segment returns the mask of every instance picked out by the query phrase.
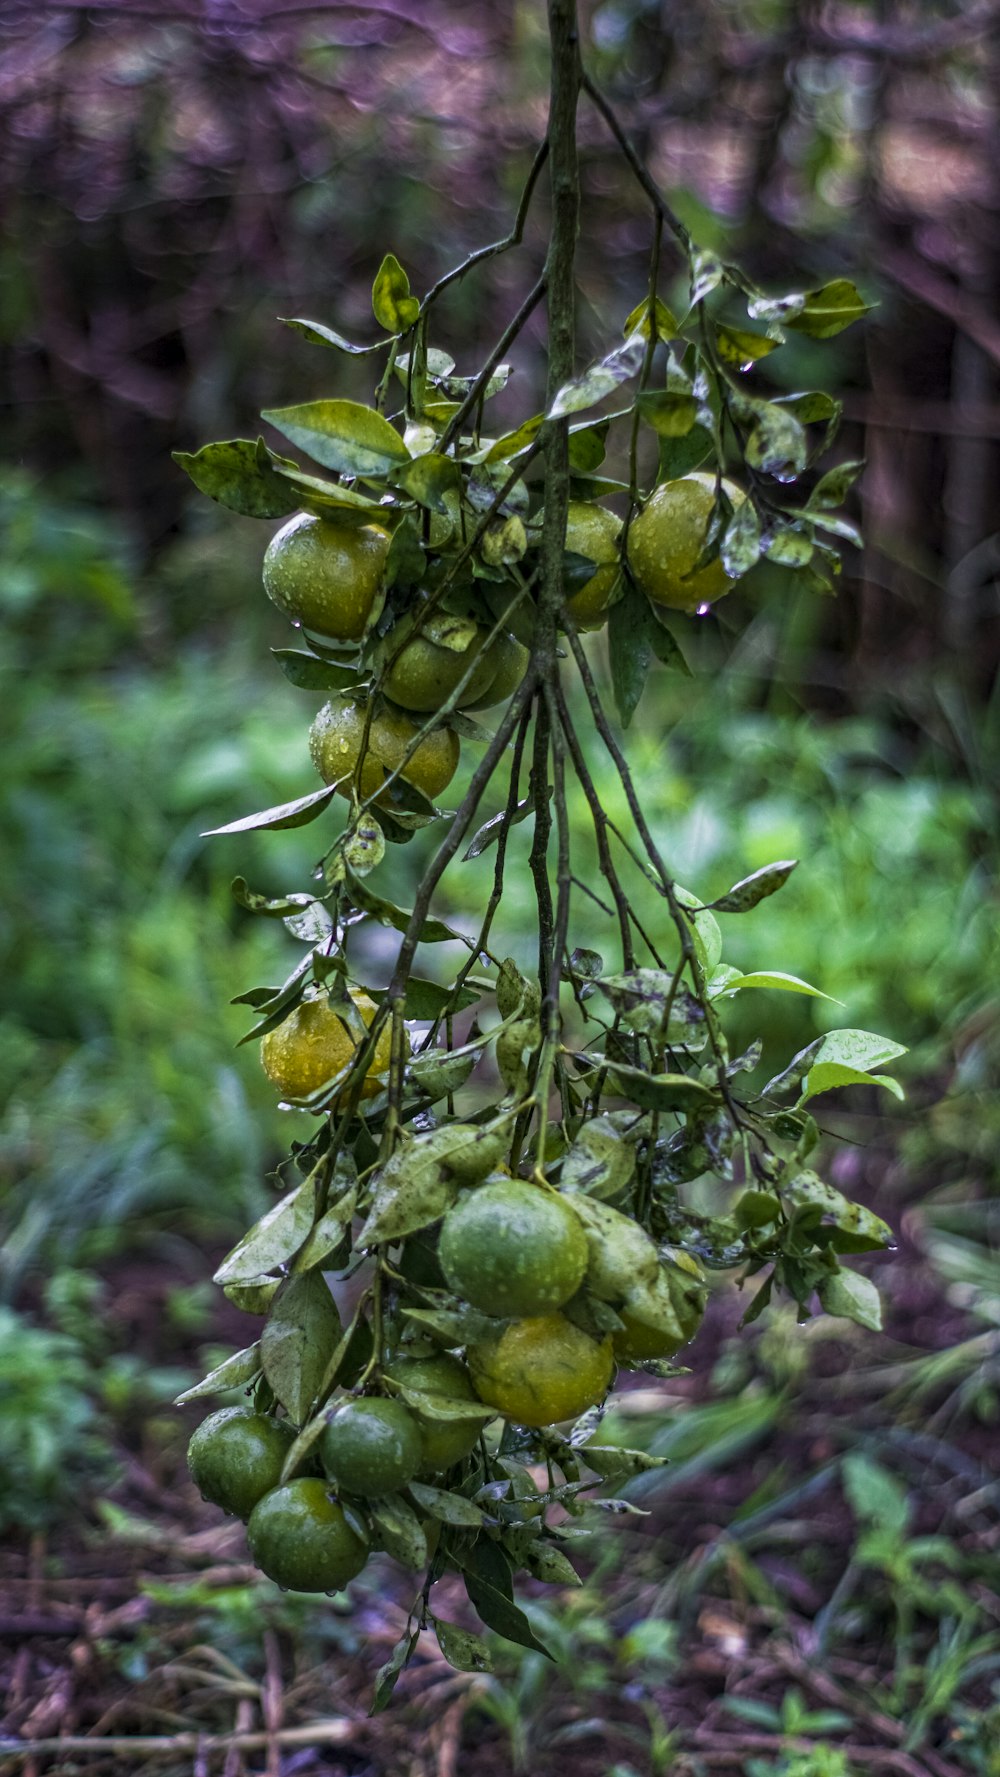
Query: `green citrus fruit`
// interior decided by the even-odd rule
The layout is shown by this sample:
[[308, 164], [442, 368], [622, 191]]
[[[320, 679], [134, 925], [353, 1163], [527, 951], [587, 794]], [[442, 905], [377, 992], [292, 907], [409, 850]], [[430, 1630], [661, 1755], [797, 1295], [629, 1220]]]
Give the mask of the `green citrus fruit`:
[[451, 1288], [474, 1307], [497, 1318], [540, 1315], [565, 1303], [582, 1283], [587, 1263], [587, 1241], [578, 1219], [561, 1199], [523, 1180], [505, 1179], [473, 1189], [445, 1216], [439, 1242], [439, 1260]]
[[[405, 1387], [447, 1400], [473, 1401], [478, 1398], [468, 1370], [458, 1359], [446, 1354], [427, 1357], [394, 1356], [384, 1367], [385, 1377]], [[469, 1455], [479, 1441], [481, 1424], [465, 1419], [433, 1419], [422, 1417], [418, 1409], [413, 1408], [420, 1430], [422, 1449], [420, 1474], [436, 1474], [451, 1468]]]
[[[629, 563], [637, 584], [656, 605], [692, 612], [723, 597], [737, 582], [727, 573], [719, 556], [695, 572], [695, 565], [704, 546], [709, 518], [715, 502], [716, 476], [706, 472], [696, 472], [659, 485], [629, 528], [627, 550]], [[746, 494], [734, 483], [726, 479], [721, 484], [735, 508], [745, 502]]]
[[414, 1416], [400, 1400], [375, 1397], [347, 1400], [332, 1413], [319, 1442], [319, 1456], [326, 1474], [337, 1487], [360, 1497], [380, 1496], [400, 1489], [416, 1474], [422, 1459], [420, 1431]]
[[321, 1479], [304, 1478], [292, 1481], [264, 1495], [251, 1514], [246, 1533], [252, 1559], [268, 1577], [283, 1588], [307, 1592], [337, 1592], [362, 1570], [368, 1557], [367, 1546], [346, 1521], [342, 1508], [331, 1498], [329, 1484]]
[[568, 507], [565, 547], [568, 552], [585, 557], [597, 564], [594, 574], [566, 600], [566, 608], [579, 630], [592, 630], [601, 627], [615, 598], [620, 579], [619, 538], [622, 523], [614, 513], [593, 503], [571, 501]]
[[[264, 1035], [261, 1044], [261, 1060], [265, 1073], [286, 1097], [300, 1098], [310, 1094], [340, 1072], [351, 1060], [359, 1045], [357, 1038], [331, 1006], [325, 992], [301, 1002], [283, 1022]], [[384, 1088], [377, 1076], [389, 1067], [391, 1055], [391, 1025], [387, 1022], [380, 1031], [361, 1092], [362, 1100], [373, 1097]], [[364, 992], [351, 988], [349, 993], [364, 1023], [371, 1026], [377, 1007]]]
[[471, 668], [471, 675], [457, 707], [464, 708], [482, 698], [488, 690], [495, 675], [492, 646], [484, 650], [483, 644], [488, 631], [480, 625], [477, 634], [464, 650], [456, 651], [419, 634], [396, 652], [390, 632], [382, 652], [392, 663], [383, 683], [386, 695], [405, 710], [422, 713], [439, 710]]
[[328, 638], [348, 642], [361, 640], [381, 584], [390, 538], [380, 526], [345, 527], [302, 513], [292, 518], [274, 535], [263, 559], [264, 589], [275, 604], [294, 621]]
[[260, 1498], [279, 1484], [283, 1464], [296, 1434], [289, 1422], [255, 1412], [248, 1406], [232, 1406], [213, 1413], [196, 1429], [188, 1448], [188, 1464], [193, 1481], [205, 1499], [240, 1518], [247, 1519]]
[[[326, 784], [337, 783], [341, 793], [350, 797], [354, 773], [364, 738], [366, 705], [342, 696], [330, 700], [317, 715], [310, 731], [309, 743], [312, 760]], [[391, 809], [391, 792], [376, 796], [387, 775], [399, 768], [420, 727], [409, 714], [387, 702], [374, 714], [370, 725], [366, 754], [361, 768], [360, 789], [363, 800], [372, 796]], [[457, 735], [446, 726], [436, 729], [419, 743], [400, 775], [433, 801], [450, 782], [458, 763], [460, 747]]]
[[605, 1397], [615, 1363], [610, 1336], [597, 1342], [559, 1313], [513, 1321], [500, 1335], [469, 1347], [467, 1355], [472, 1378], [480, 1398], [514, 1423], [535, 1427], [547, 1426], [577, 1416]]
[[664, 1252], [655, 1278], [650, 1281], [638, 1280], [618, 1312], [624, 1327], [612, 1336], [616, 1360], [623, 1365], [671, 1357], [692, 1339], [703, 1319], [705, 1304], [704, 1275], [696, 1260], [681, 1250], [667, 1248]]
[[488, 689], [475, 698], [463, 699], [462, 708], [469, 710], [483, 709], [508, 700], [518, 688], [526, 672], [530, 657], [527, 647], [513, 636], [502, 632], [486, 652], [493, 670]]

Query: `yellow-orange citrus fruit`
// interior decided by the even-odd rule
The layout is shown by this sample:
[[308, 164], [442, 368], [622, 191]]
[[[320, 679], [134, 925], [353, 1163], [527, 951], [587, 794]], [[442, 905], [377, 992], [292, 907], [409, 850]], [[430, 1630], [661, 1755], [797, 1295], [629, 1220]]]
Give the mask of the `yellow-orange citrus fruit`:
[[[309, 743], [312, 760], [326, 784], [337, 783], [341, 793], [349, 797], [355, 769], [364, 737], [366, 710], [364, 703], [337, 696], [321, 709], [310, 730]], [[387, 701], [372, 717], [365, 756], [361, 767], [360, 788], [363, 800], [376, 795], [386, 776], [399, 767], [420, 726], [405, 712]], [[461, 744], [453, 730], [443, 727], [434, 730], [420, 742], [399, 775], [432, 800], [441, 794], [453, 776], [458, 763]], [[391, 809], [391, 791], [386, 791], [377, 801]]]
[[349, 1525], [339, 1504], [331, 1498], [329, 1483], [320, 1479], [306, 1478], [294, 1480], [264, 1495], [252, 1512], [246, 1531], [251, 1556], [261, 1570], [282, 1588], [310, 1592], [333, 1592], [341, 1589], [362, 1570], [367, 1560], [368, 1547]]
[[587, 558], [598, 564], [593, 575], [566, 600], [566, 608], [578, 629], [591, 630], [603, 626], [620, 581], [619, 537], [622, 522], [614, 513], [593, 503], [571, 501], [568, 507], [565, 547], [567, 551]]
[[[309, 1095], [340, 1072], [350, 1062], [360, 1042], [331, 1005], [325, 993], [301, 1002], [283, 1022], [264, 1035], [261, 1044], [261, 1060], [265, 1073], [284, 1095], [295, 1099]], [[374, 1097], [384, 1086], [377, 1076], [388, 1068], [391, 1055], [391, 1026], [387, 1021], [380, 1031], [361, 1092], [362, 1099]], [[371, 1025], [377, 1006], [365, 993], [351, 988], [349, 993], [365, 1025]]]
[[[667, 608], [693, 612], [720, 599], [734, 587], [737, 578], [729, 576], [719, 556], [696, 572], [694, 567], [703, 549], [716, 493], [715, 475], [705, 472], [697, 472], [659, 485], [629, 527], [627, 546], [628, 561], [636, 582], [652, 602]], [[722, 486], [735, 508], [744, 502], [747, 496], [734, 482], [724, 479]]]
[[438, 1245], [439, 1261], [451, 1288], [481, 1312], [501, 1318], [541, 1315], [564, 1304], [578, 1290], [587, 1267], [588, 1246], [580, 1221], [562, 1199], [528, 1182], [511, 1178], [486, 1184], [465, 1194], [444, 1218]]
[[263, 576], [266, 593], [288, 617], [321, 635], [346, 643], [361, 640], [381, 585], [390, 538], [380, 526], [346, 527], [301, 512], [290, 520], [273, 537], [264, 557]]
[[575, 1417], [604, 1398], [611, 1379], [614, 1363], [611, 1338], [595, 1340], [559, 1313], [513, 1321], [500, 1335], [471, 1346], [467, 1353], [470, 1372], [479, 1397], [505, 1417], [525, 1426], [542, 1427]]

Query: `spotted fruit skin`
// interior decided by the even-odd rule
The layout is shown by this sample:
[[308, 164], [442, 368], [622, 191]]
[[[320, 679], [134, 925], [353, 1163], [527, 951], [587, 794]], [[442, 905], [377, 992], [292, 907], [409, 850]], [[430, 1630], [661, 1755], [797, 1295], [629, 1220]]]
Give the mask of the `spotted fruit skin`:
[[[715, 501], [716, 481], [713, 474], [696, 472], [659, 485], [629, 527], [627, 547], [628, 562], [637, 584], [656, 605], [692, 613], [715, 602], [733, 589], [737, 578], [728, 575], [719, 555], [699, 571], [694, 571], [705, 542], [708, 523]], [[746, 495], [735, 483], [724, 479], [722, 485], [735, 508], [745, 502]]]
[[[348, 1065], [358, 1046], [357, 1040], [324, 995], [302, 1001], [286, 1019], [263, 1037], [261, 1044], [261, 1063], [269, 1079], [287, 1098], [307, 1097]], [[380, 1032], [361, 1092], [362, 1099], [374, 1097], [383, 1089], [384, 1082], [377, 1077], [388, 1069], [391, 1057], [391, 1026], [387, 1023]], [[371, 1024], [377, 1008], [369, 996], [354, 988], [349, 994], [366, 1026]]]
[[422, 1461], [420, 1430], [412, 1414], [401, 1401], [382, 1398], [363, 1398], [346, 1401], [331, 1416], [319, 1441], [319, 1457], [330, 1480], [339, 1488], [361, 1497], [373, 1497], [396, 1491], [414, 1477]]
[[284, 1462], [296, 1434], [287, 1421], [255, 1412], [245, 1405], [223, 1408], [205, 1419], [192, 1436], [188, 1449], [188, 1465], [193, 1481], [205, 1499], [239, 1518], [247, 1519], [261, 1497], [279, 1483]]
[[469, 1192], [444, 1218], [438, 1248], [439, 1261], [452, 1289], [480, 1311], [498, 1317], [539, 1315], [562, 1305], [578, 1290], [587, 1268], [588, 1242], [577, 1217], [559, 1198], [523, 1180], [502, 1179]]
[[604, 623], [620, 582], [619, 542], [622, 522], [613, 512], [592, 503], [571, 501], [568, 506], [565, 546], [568, 552], [589, 558], [597, 564], [591, 577], [566, 600], [566, 608], [578, 630], [599, 629]]
[[281, 1588], [306, 1592], [336, 1592], [361, 1572], [367, 1560], [368, 1548], [348, 1524], [341, 1506], [332, 1497], [328, 1481], [301, 1477], [266, 1494], [254, 1508], [247, 1527], [248, 1546], [255, 1564]]
[[303, 512], [290, 519], [273, 537], [264, 556], [263, 577], [265, 591], [274, 604], [295, 622], [332, 640], [356, 643], [363, 637], [381, 587], [390, 538], [377, 524], [354, 528], [336, 525]]
[[471, 1346], [467, 1354], [470, 1372], [478, 1396], [514, 1423], [537, 1428], [574, 1418], [604, 1398], [614, 1369], [614, 1355], [609, 1335], [597, 1342], [560, 1313], [512, 1322], [498, 1337]]
[[[404, 766], [403, 760], [421, 725], [411, 715], [386, 701], [372, 718], [360, 774], [360, 791], [362, 799], [374, 798], [382, 806], [391, 807], [391, 791], [378, 794], [388, 775], [401, 767], [400, 775], [432, 800], [443, 792], [457, 769], [460, 751], [459, 737], [448, 727], [436, 728], [420, 742]], [[309, 732], [310, 757], [324, 782], [337, 785], [340, 794], [351, 796], [355, 768], [365, 737], [366, 715], [365, 704], [342, 696], [330, 700], [318, 713]]]

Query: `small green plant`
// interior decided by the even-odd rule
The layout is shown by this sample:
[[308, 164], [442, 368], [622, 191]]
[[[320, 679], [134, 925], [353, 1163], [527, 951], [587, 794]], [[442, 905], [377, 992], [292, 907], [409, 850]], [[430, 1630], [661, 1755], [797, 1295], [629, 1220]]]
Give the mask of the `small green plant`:
[[39, 1327], [12, 1309], [0, 1306], [0, 1530], [43, 1531], [110, 1479], [114, 1466], [109, 1430], [92, 1398], [90, 1365], [84, 1349], [73, 1337]]

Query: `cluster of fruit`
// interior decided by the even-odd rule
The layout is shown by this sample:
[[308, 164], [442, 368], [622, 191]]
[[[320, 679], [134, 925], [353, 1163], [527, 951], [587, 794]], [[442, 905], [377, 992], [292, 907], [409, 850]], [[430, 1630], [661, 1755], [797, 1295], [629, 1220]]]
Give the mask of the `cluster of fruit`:
[[[311, 759], [325, 782], [388, 808], [385, 778], [398, 774], [430, 800], [442, 794], [454, 774], [459, 758], [459, 736], [446, 719], [417, 740], [428, 716], [440, 711], [476, 712], [510, 699], [524, 676], [530, 655], [525, 644], [506, 629], [494, 634], [472, 604], [456, 623], [456, 612], [420, 611], [427, 598], [420, 592], [401, 620], [380, 633], [369, 653], [380, 696], [369, 712], [369, 687], [363, 684], [326, 702], [309, 731]], [[274, 604], [322, 645], [352, 648], [370, 637], [383, 612], [386, 566], [392, 540], [389, 531], [375, 522], [354, 528], [303, 511], [282, 526], [265, 552], [264, 587]], [[691, 612], [713, 603], [736, 583], [718, 556], [699, 566], [718, 489], [715, 475], [698, 472], [661, 484], [628, 528], [626, 558], [633, 580], [656, 606]], [[582, 581], [568, 592], [564, 608], [578, 630], [601, 628], [621, 591], [621, 521], [613, 512], [592, 502], [571, 501], [567, 514], [566, 555], [585, 564]], [[734, 507], [744, 501], [742, 490], [727, 480], [722, 486]]]
[[[457, 1200], [439, 1223], [399, 1243], [389, 1261], [401, 1305], [448, 1301], [479, 1333], [466, 1344], [463, 1362], [454, 1352], [403, 1344], [370, 1371], [372, 1392], [334, 1400], [320, 1413], [303, 1471], [282, 1482], [300, 1431], [287, 1420], [246, 1407], [228, 1407], [206, 1419], [191, 1440], [188, 1463], [203, 1496], [248, 1522], [248, 1547], [262, 1571], [284, 1588], [335, 1591], [360, 1572], [379, 1536], [377, 1504], [400, 1494], [422, 1523], [424, 1550], [433, 1556], [443, 1521], [456, 1523], [441, 1487], [462, 1478], [458, 1467], [474, 1454], [485, 1428], [497, 1416], [514, 1426], [542, 1430], [576, 1417], [605, 1398], [615, 1367], [673, 1355], [698, 1329], [705, 1292], [699, 1268], [686, 1253], [660, 1251], [631, 1218], [594, 1199], [492, 1171], [476, 1178], [501, 1143], [482, 1127], [450, 1124], [452, 1171], [460, 1182]], [[614, 1333], [585, 1328], [561, 1311], [584, 1290], [591, 1300], [613, 1305], [619, 1325]], [[541, 1533], [544, 1501], [519, 1465], [520, 1492], [533, 1533]]]

